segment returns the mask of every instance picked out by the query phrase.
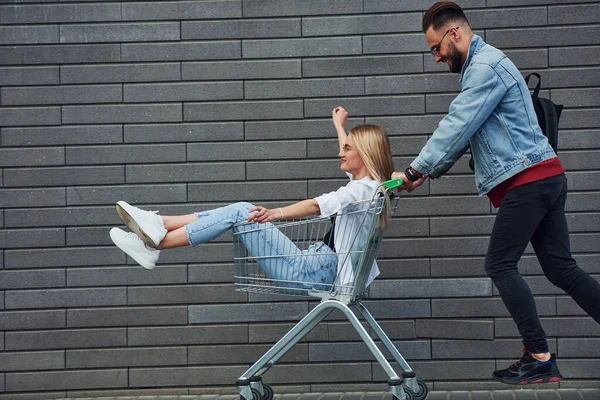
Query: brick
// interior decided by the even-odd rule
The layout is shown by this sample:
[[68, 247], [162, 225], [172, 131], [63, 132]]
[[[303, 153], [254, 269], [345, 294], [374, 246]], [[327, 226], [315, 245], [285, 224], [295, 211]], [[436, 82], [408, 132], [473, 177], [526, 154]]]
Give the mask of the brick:
[[[565, 318], [541, 318], [541, 322], [547, 335], [550, 336], [577, 336], [581, 337], [592, 336], [597, 336], [600, 331], [600, 328], [596, 322], [588, 317], [584, 318], [578, 317], [567, 317]], [[495, 322], [495, 337], [518, 337], [519, 333], [512, 319], [497, 318]]]
[[57, 349], [84, 348], [94, 347], [98, 348], [105, 347], [112, 347], [125, 346], [127, 343], [127, 328], [111, 328], [111, 329], [59, 330], [7, 332], [6, 337], [6, 350]]
[[[375, 361], [376, 359], [364, 343], [309, 343], [309, 358], [311, 362], [328, 362], [351, 361]], [[431, 351], [429, 341], [396, 341], [392, 343], [405, 358], [413, 360], [418, 359], [431, 359]], [[387, 349], [379, 342], [376, 343], [380, 351], [387, 355]]]
[[187, 324], [187, 306], [176, 306], [160, 307], [155, 306], [151, 307], [104, 308], [94, 309], [71, 309], [67, 310], [67, 326], [71, 327], [125, 326], [129, 327], [136, 326], [171, 325], [178, 325]]
[[0, 248], [16, 248], [39, 247], [57, 247], [65, 245], [64, 234], [64, 228], [51, 228], [49, 229], [38, 229], [34, 230], [26, 229], [8, 229], [0, 231]]
[[425, 115], [420, 115], [416, 116], [398, 116], [366, 118], [366, 123], [379, 125], [385, 128], [389, 136], [400, 135], [431, 134], [436, 129], [442, 117], [435, 115], [431, 116]]
[[398, 53], [414, 53], [427, 51], [428, 47], [423, 34], [421, 33], [412, 33], [408, 34], [388, 34], [363, 36], [363, 54]]
[[484, 257], [468, 258], [452, 257], [454, 258], [437, 258], [431, 260], [431, 276], [440, 277], [467, 276], [487, 276], [484, 267]]
[[182, 40], [199, 39], [236, 39], [265, 38], [276, 37], [280, 38], [287, 37], [297, 37], [302, 36], [300, 18], [287, 18], [285, 19], [254, 19], [232, 20], [182, 22], [181, 31], [181, 36]]
[[339, 161], [319, 160], [303, 160], [301, 161], [290, 161], [286, 162], [280, 161], [274, 161], [268, 162], [268, 168], [265, 162], [247, 162], [247, 180], [253, 180], [276, 179], [294, 179], [315, 178], [340, 177]]
[[598, 357], [600, 354], [600, 338], [558, 338], [558, 356], [561, 358], [581, 358]]
[[273, 303], [225, 305], [189, 306], [189, 323], [213, 323], [244, 322], [253, 322], [279, 320], [279, 321], [300, 320], [308, 312], [307, 303], [296, 302], [287, 304]]
[[308, 17], [303, 19], [302, 24], [302, 36], [308, 36], [347, 35], [397, 32], [408, 26], [410, 31], [418, 30], [421, 24], [422, 16], [420, 13], [410, 13], [408, 14], [386, 14], [351, 16], [317, 17]]
[[41, 67], [4, 67], [0, 68], [0, 86], [27, 85], [59, 84], [59, 66], [43, 66]]
[[183, 62], [181, 70], [183, 80], [219, 80], [248, 79], [266, 79], [289, 78], [297, 78], [301, 77], [303, 68], [300, 60], [285, 60], [247, 60], [225, 61]]
[[[275, 343], [285, 335], [288, 331], [292, 329], [295, 324], [283, 323], [264, 323], [256, 324], [249, 324], [249, 343]], [[328, 341], [328, 323], [322, 323], [318, 325], [301, 340], [300, 343], [320, 341]]]
[[[594, 114], [592, 110], [586, 109], [579, 110], [575, 109], [566, 109], [561, 116], [561, 118], [564, 114], [564, 128], [593, 128], [599, 125], [598, 117]], [[561, 121], [562, 124], [562, 118]]]
[[135, 285], [153, 285], [176, 284], [182, 284], [187, 282], [187, 270], [186, 266], [173, 265], [163, 269], [158, 273], [149, 273], [138, 266], [132, 267], [80, 268], [71, 268], [67, 269], [66, 277], [67, 287], [90, 286], [98, 287], [102, 286]]
[[78, 389], [104, 388], [127, 387], [127, 369], [111, 369], [113, 370], [69, 371], [29, 372], [17, 373], [9, 373], [6, 377], [6, 389], [12, 391], [39, 390]]
[[371, 368], [370, 363], [346, 363], [316, 364], [308, 365], [295, 365], [291, 364], [285, 365], [281, 365], [273, 369], [270, 375], [270, 382], [277, 383], [300, 383], [308, 381], [316, 383], [329, 382], [337, 382], [358, 381], [371, 378]]
[[223, 344], [248, 343], [248, 324], [242, 325], [214, 325], [194, 326], [172, 327], [147, 327], [137, 328], [133, 327], [128, 329], [128, 344], [131, 346], [149, 346], [172, 345], [208, 345]]
[[36, 46], [25, 46], [0, 47], [0, 65], [15, 64], [19, 65], [36, 64], [77, 64], [85, 60], [86, 63], [97, 63], [120, 62], [120, 44], [96, 44], [94, 45], [58, 45]]
[[586, 252], [592, 252], [596, 250], [598, 241], [600, 238], [598, 234], [574, 234], [570, 236], [571, 244], [571, 249], [573, 253]]
[[224, 143], [206, 143], [188, 144], [187, 149], [187, 161], [208, 161], [231, 160], [258, 160], [281, 159], [303, 159], [307, 157], [306, 152], [306, 146], [304, 141], [286, 141], [268, 142], [262, 142]]
[[67, 188], [67, 205], [83, 205], [112, 204], [116, 203], [117, 199], [125, 198], [132, 203], [143, 203], [186, 202], [186, 189], [185, 185], [145, 185], [143, 186], [114, 186], [102, 187], [100, 191], [98, 186], [86, 187]]
[[61, 289], [39, 290], [30, 290], [6, 291], [6, 308], [15, 309], [31, 308], [32, 309], [57, 308], [106, 306], [127, 305], [127, 296], [125, 288], [98, 288], [91, 289], [88, 288], [84, 289]]
[[416, 331], [417, 337], [434, 338], [461, 339], [485, 339], [490, 340], [494, 338], [494, 324], [493, 320], [416, 320]]
[[600, 88], [586, 88], [584, 89], [560, 89], [552, 90], [551, 95], [551, 100], [559, 104], [562, 104], [566, 107], [595, 107], [600, 105], [598, 98], [600, 94]]
[[415, 280], [409, 279], [394, 281], [390, 280], [374, 282], [370, 288], [370, 298], [403, 298], [426, 297], [461, 297], [492, 296], [491, 280], [487, 278], [470, 278], [466, 279]]
[[[230, 243], [210, 243], [191, 247], [180, 248], [169, 252], [163, 252], [159, 263], [163, 264], [186, 263], [200, 263], [207, 262], [211, 263], [220, 262], [231, 262], [232, 254], [232, 247]], [[134, 261], [129, 260], [128, 264], [133, 264], [138, 265]]]
[[[364, 4], [364, 12], [379, 12], [402, 11], [425, 11], [436, 1], [430, 0], [425, 2], [418, 0], [410, 0], [399, 2], [392, 0], [371, 0]], [[472, 8], [485, 8], [485, 0], [466, 0], [461, 2], [461, 6], [463, 9]]]
[[[432, 342], [432, 359], [478, 359], [501, 358], [510, 358], [522, 352], [522, 341], [518, 339], [471, 340], [440, 340], [434, 339]], [[549, 345], [554, 347], [554, 340], [550, 340]]]
[[138, 125], [124, 125], [124, 139], [125, 143], [164, 143], [181, 142], [232, 141], [243, 140], [244, 136], [244, 127], [242, 122], [218, 122], [216, 123], [198, 123]]
[[234, 272], [233, 264], [224, 265], [220, 264], [209, 265], [204, 264], [200, 265], [188, 265], [188, 283], [231, 283]]
[[0, 26], [0, 45], [38, 44], [54, 43], [58, 43], [58, 26], [48, 25], [40, 25], [36, 26]]
[[233, 202], [241, 200], [249, 202], [269, 201], [278, 200], [287, 200], [289, 201], [306, 198], [306, 186], [304, 182], [289, 182], [267, 182], [237, 183], [230, 183], [200, 184], [188, 185], [188, 201], [231, 201]]
[[560, 158], [562, 163], [567, 170], [576, 170], [589, 169], [593, 168], [593, 165], [598, 165], [598, 161], [600, 160], [600, 151], [592, 150], [588, 151], [576, 151], [572, 152], [566, 151], [561, 152]]
[[[345, 108], [352, 110], [353, 115], [358, 116], [366, 115], [371, 116], [376, 116], [406, 114], [419, 114], [425, 112], [424, 97], [418, 96], [394, 96], [359, 98], [345, 98]], [[331, 113], [331, 111], [339, 102], [339, 100], [323, 99], [311, 99], [305, 101], [305, 116], [310, 117], [323, 117]]]
[[[557, 296], [556, 299], [557, 315], [564, 316], [587, 316], [586, 312], [570, 297]], [[565, 294], [563, 291], [557, 291], [557, 295], [561, 295]]]
[[93, 24], [60, 25], [60, 43], [91, 43], [134, 42], [154, 42], [179, 40], [181, 36], [179, 22], [134, 23], [129, 22], [125, 23]]
[[[410, 364], [413, 369], [418, 372], [419, 379], [426, 380], [438, 380], [443, 381], [466, 379], [489, 379], [490, 372], [495, 370], [495, 364], [493, 360], [476, 360], [452, 361], [448, 360], [443, 362], [435, 361], [414, 361]], [[386, 380], [386, 376], [379, 365], [373, 364], [373, 380]]]
[[[600, 361], [596, 359], [572, 360], [566, 359], [560, 361], [561, 372], [564, 376], [568, 376], [574, 378], [589, 378], [598, 379], [598, 368], [600, 368]], [[598, 392], [595, 392], [591, 398], [597, 396]]]
[[381, 75], [423, 72], [423, 59], [422, 55], [412, 54], [406, 54], [402, 55], [376, 56], [345, 57], [311, 58], [302, 60], [302, 77], [325, 77], [330, 76], [334, 77], [360, 75]]
[[41, 209], [18, 209], [5, 211], [6, 217], [5, 227], [27, 227], [54, 226], [58, 225], [65, 226], [71, 226], [107, 224], [116, 225], [120, 220], [116, 214], [113, 206], [109, 207], [68, 207]]
[[590, 23], [598, 23], [599, 21], [598, 15], [600, 15], [600, 5], [596, 4], [592, 4], [588, 5], [579, 5], [557, 6], [548, 6], [548, 24], [553, 25], [576, 25]]
[[200, 381], [205, 382], [212, 382], [223, 385], [229, 383], [232, 376], [240, 376], [246, 368], [245, 366], [225, 366], [191, 367], [157, 368], [146, 368], [142, 369], [132, 368], [129, 369], [129, 384], [133, 387], [159, 387], [182, 386], [192, 386], [196, 382]]
[[[501, 49], [504, 47], [513, 47], [517, 48], [539, 46], [555, 46], [584, 45], [592, 45], [597, 43], [593, 38], [600, 34], [600, 26], [565, 26], [563, 27], [539, 27], [534, 30], [528, 29], [506, 29], [498, 30], [490, 29], [486, 30], [486, 42], [493, 46]], [[555, 36], [559, 37], [555, 40], [550, 39]]]
[[548, 51], [549, 66], [553, 67], [560, 66], [570, 66], [574, 65], [578, 66], [589, 65], [597, 65], [600, 59], [600, 46], [580, 46], [576, 47], [557, 47], [549, 48]]
[[306, 16], [307, 15], [316, 15], [329, 14], [333, 9], [338, 14], [362, 13], [363, 9], [361, 1], [357, 0], [335, 0], [331, 1], [323, 0], [310, 0], [299, 2], [291, 0], [247, 0], [243, 2], [243, 15], [246, 17], [260, 17], [275, 16], [298, 15]]
[[185, 347], [171, 347], [167, 348], [122, 348], [95, 350], [66, 350], [66, 368], [74, 369], [77, 368], [104, 368], [123, 367], [146, 366], [179, 365], [187, 365], [187, 350]]
[[427, 113], [447, 113], [451, 103], [456, 97], [458, 93], [453, 93], [451, 94], [442, 94], [438, 95], [434, 94], [426, 94], [425, 99], [426, 104], [425, 107]]
[[26, 87], [2, 88], [1, 94], [3, 105], [38, 105], [61, 104], [106, 103], [119, 103], [123, 101], [123, 91], [121, 85], [105, 85], [99, 86], [95, 85], [93, 86], [58, 86]]
[[[0, 312], [0, 324], [5, 331], [16, 330], [65, 328], [65, 310], [50, 310], [48, 311], [6, 311]], [[12, 348], [9, 345], [9, 333], [7, 333], [6, 344], [7, 351]]]
[[0, 277], [2, 281], [2, 285], [3, 289], [24, 289], [48, 287], [63, 287], [66, 285], [65, 280], [65, 269], [49, 269], [47, 270], [12, 271], [6, 270], [0, 271]]
[[405, 259], [401, 260], [377, 260], [381, 274], [379, 276], [380, 279], [393, 278], [405, 278], [426, 277], [430, 276], [429, 260], [425, 259]]
[[573, 233], [580, 232], [592, 232], [596, 231], [600, 217], [598, 214], [587, 213], [583, 214], [576, 214], [567, 216], [567, 222], [569, 227], [569, 231]]
[[125, 175], [124, 168], [120, 166], [94, 167], [73, 167], [39, 168], [7, 169], [4, 172], [4, 187], [19, 186], [53, 186], [76, 185], [107, 184], [113, 184], [124, 183], [125, 179]]
[[30, 166], [39, 166], [62, 165], [64, 164], [64, 148], [60, 147], [49, 148], [48, 146], [44, 148], [16, 149], [0, 149], [0, 167], [7, 167]]
[[233, 284], [213, 284], [211, 285], [189, 285], [183, 286], [179, 285], [175, 286], [147, 287], [143, 287], [128, 288], [127, 297], [127, 304], [131, 305], [160, 304], [197, 304], [228, 303], [245, 302], [247, 298], [246, 293], [234, 291]]
[[65, 368], [65, 355], [64, 351], [48, 351], [50, 352], [4, 353], [0, 353], [0, 371], [23, 371], [40, 370], [63, 369]]
[[52, 125], [57, 125], [61, 123], [61, 112], [60, 107], [20, 107], [16, 108], [4, 107], [0, 109], [0, 126], [29, 126]]
[[177, 162], [185, 161], [185, 144], [159, 144], [141, 145], [135, 144], [136, 145], [96, 146], [73, 146], [67, 148], [66, 157], [66, 164], [91, 164], [136, 163], [144, 162], [144, 163]]
[[428, 238], [402, 239], [394, 239], [384, 242], [380, 249], [379, 256], [383, 258], [397, 256], [401, 254], [409, 254], [413, 257], [438, 256], [440, 257], [455, 256], [473, 256], [486, 254], [488, 243], [488, 238], [478, 238], [468, 237], [462, 238], [451, 237], [447, 238], [438, 238], [434, 239]]
[[65, 188], [58, 188], [56, 189], [0, 189], [1, 198], [0, 203], [0, 207], [4, 208], [27, 207], [62, 206], [65, 205], [65, 201], [64, 196], [65, 192]]
[[123, 20], [159, 20], [166, 19], [170, 20], [189, 19], [207, 19], [238, 18], [242, 16], [240, 0], [226, 0], [224, 1], [204, 1], [200, 2], [192, 1], [164, 2], [142, 3], [136, 3], [130, 2], [122, 4], [122, 16]]
[[477, 29], [486, 29], [506, 27], [510, 28], [519, 27], [525, 27], [529, 28], [537, 26], [547, 25], [548, 19], [547, 7], [521, 7], [517, 8], [488, 9], [482, 10], [469, 10], [464, 13], [467, 17], [472, 28]]
[[284, 100], [280, 101], [260, 101], [226, 102], [184, 103], [184, 121], [202, 121], [245, 120], [257, 120], [277, 118], [280, 119], [289, 119], [302, 118], [303, 114], [303, 104], [302, 100]]
[[385, 301], [377, 300], [367, 300], [362, 302], [368, 309], [375, 319], [395, 319], [418, 318], [424, 318], [431, 317], [431, 301], [428, 299], [420, 299], [402, 300], [386, 299]]
[[242, 99], [244, 96], [243, 84], [240, 82], [221, 82], [217, 83], [181, 83], [147, 84], [124, 85], [124, 102], [162, 102], [185, 101], [220, 100]]
[[101, 265], [124, 264], [124, 254], [117, 248], [91, 248], [80, 247], [78, 248], [35, 249], [25, 250], [5, 250], [5, 268], [12, 268], [19, 269], [23, 268], [58, 267], [90, 265]]
[[[271, 121], [245, 122], [245, 138], [248, 140], [273, 139], [297, 139], [320, 138], [320, 137], [331, 138], [335, 134], [332, 128], [330, 120], [320, 120], [302, 119], [304, 120], [280, 121]], [[346, 130], [365, 121], [362, 119], [356, 119], [352, 118], [347, 122]]]
[[460, 91], [460, 84], [456, 79], [455, 74], [433, 74], [431, 75], [407, 75], [386, 77], [367, 77], [365, 80], [366, 90], [366, 94], [400, 94], [429, 93], [439, 91], [447, 92], [448, 91]]
[[[500, 298], [482, 298], [480, 299], [432, 299], [431, 304], [432, 312], [432, 316], [438, 318], [473, 317], [485, 317], [508, 316], [509, 314]], [[552, 315], [556, 315], [556, 306], [554, 298], [544, 297], [535, 298], [537, 311], [540, 316]]]
[[179, 63], [163, 63], [143, 64], [117, 64], [60, 66], [60, 75], [61, 83], [110, 83], [133, 82], [148, 82], [177, 81], [181, 80], [181, 67]]
[[352, 96], [364, 94], [364, 80], [361, 78], [338, 78], [334, 79], [313, 79], [270, 81], [246, 81], [244, 85], [244, 94], [246, 99], [281, 98], [318, 97], [347, 96]]
[[244, 163], [240, 162], [224, 163], [193, 163], [189, 162], [184, 164], [166, 164], [144, 165], [134, 165], [126, 166], [126, 171], [127, 183], [140, 183], [173, 182], [232, 181], [238, 181], [243, 180], [245, 176]]
[[567, 212], [586, 211], [593, 211], [598, 209], [598, 196], [594, 193], [570, 193], [567, 199], [567, 203], [566, 208]]
[[358, 36], [349, 36], [345, 37], [334, 37], [302, 39], [281, 39], [245, 40], [242, 50], [242, 58], [278, 58], [320, 56], [353, 55], [361, 54], [362, 46], [361, 38]]
[[[57, 145], [88, 144], [99, 144], [122, 143], [122, 127], [119, 125], [105, 125], [91, 126], [69, 126], [21, 128], [2, 128], [2, 146], [22, 146]], [[40, 151], [47, 151], [48, 149], [37, 149]], [[64, 150], [60, 149], [61, 155]]]
[[4, 6], [0, 6], [0, 23], [5, 24], [24, 24], [47, 23], [64, 23], [81, 22], [104, 21], [117, 21], [121, 19], [121, 8], [119, 3], [111, 4], [99, 3], [97, 4], [62, 4], [44, 5], [40, 4], [32, 5]]
[[162, 122], [176, 122], [181, 121], [181, 104], [125, 104], [121, 105], [81, 106], [63, 106], [63, 123], [68, 124], [112, 123], [139, 123]]
[[[220, 364], [228, 364], [253, 363], [257, 360], [270, 349], [271, 345], [227, 345], [226, 347], [222, 346], [188, 346], [188, 364], [205, 364], [207, 360], [211, 360], [211, 363]], [[293, 362], [295, 363], [308, 361], [308, 344], [300, 344], [295, 346], [277, 362], [288, 363]]]
[[470, 216], [468, 217], [432, 217], [430, 221], [431, 234], [437, 236], [471, 235], [490, 234], [495, 220], [495, 216]]
[[186, 42], [164, 43], [140, 44], [125, 44], [121, 45], [122, 50], [121, 61], [129, 62], [142, 61], [169, 61], [178, 60], [187, 61], [210, 60], [237, 59], [241, 57], [241, 45], [240, 41], [210, 41], [204, 42], [192, 41]]

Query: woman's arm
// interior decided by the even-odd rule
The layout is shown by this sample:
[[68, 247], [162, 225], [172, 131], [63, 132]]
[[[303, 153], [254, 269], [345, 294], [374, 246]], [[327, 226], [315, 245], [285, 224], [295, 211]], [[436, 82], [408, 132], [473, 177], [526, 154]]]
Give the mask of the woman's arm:
[[332, 120], [338, 136], [339, 146], [339, 150], [341, 153], [345, 144], [347, 135], [345, 131], [344, 127], [348, 119], [348, 114], [346, 110], [342, 107], [335, 107], [332, 112]]
[[274, 209], [270, 209], [260, 206], [256, 206], [250, 209], [249, 212], [256, 212], [246, 219], [249, 222], [253, 222], [264, 223], [283, 219], [304, 217], [306, 216], [320, 214], [320, 209], [316, 199], [307, 199], [288, 206]]

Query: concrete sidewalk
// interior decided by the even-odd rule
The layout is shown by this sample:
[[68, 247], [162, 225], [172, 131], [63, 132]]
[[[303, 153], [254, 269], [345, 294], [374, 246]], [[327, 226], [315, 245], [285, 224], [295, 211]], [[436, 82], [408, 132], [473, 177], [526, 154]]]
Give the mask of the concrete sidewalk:
[[[426, 400], [600, 400], [600, 389], [517, 389], [513, 390], [493, 390], [471, 391], [434, 391], [429, 393]], [[273, 400], [393, 400], [390, 392], [347, 392], [345, 393], [320, 393], [286, 394], [275, 395]], [[60, 398], [51, 400], [239, 400], [239, 395], [163, 395], [159, 396], [133, 396]]]

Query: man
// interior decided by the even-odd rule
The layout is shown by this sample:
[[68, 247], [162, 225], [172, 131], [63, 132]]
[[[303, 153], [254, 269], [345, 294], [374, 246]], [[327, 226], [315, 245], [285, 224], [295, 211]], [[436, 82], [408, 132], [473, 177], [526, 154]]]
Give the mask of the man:
[[527, 245], [531, 242], [544, 273], [551, 282], [564, 290], [591, 316], [600, 324], [600, 284], [577, 266], [571, 255], [565, 212], [567, 183], [561, 163], [539, 127], [527, 85], [514, 64], [499, 50], [487, 44], [473, 32], [461, 8], [453, 2], [440, 2], [433, 5], [423, 17], [423, 32], [436, 61], [446, 63], [452, 72], [461, 74], [461, 91], [450, 106], [449, 111], [418, 156], [404, 172], [397, 172], [392, 176], [408, 182], [401, 188], [411, 191], [422, 184], [427, 177], [436, 178], [444, 174], [470, 146], [475, 166], [475, 184], [480, 195], [486, 194], [498, 211], [492, 232], [485, 262], [485, 270], [495, 284], [523, 339], [524, 353], [519, 361], [507, 368], [493, 372], [493, 378], [504, 383], [519, 384], [554, 382], [562, 379], [553, 354], [549, 353], [546, 337], [540, 323], [532, 293], [518, 271], [517, 264]]

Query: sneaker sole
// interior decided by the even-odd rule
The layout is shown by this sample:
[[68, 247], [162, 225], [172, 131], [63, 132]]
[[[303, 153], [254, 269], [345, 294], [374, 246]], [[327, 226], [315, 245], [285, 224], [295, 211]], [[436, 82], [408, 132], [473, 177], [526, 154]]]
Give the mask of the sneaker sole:
[[139, 226], [134, 219], [121, 205], [117, 203], [115, 207], [117, 213], [119, 217], [126, 226], [132, 231], [136, 233], [138, 237], [143, 240], [143, 241], [148, 247], [155, 248], [157, 245]]
[[536, 384], [549, 383], [558, 382], [562, 380], [562, 376], [550, 375], [552, 376], [537, 376], [527, 379], [520, 381], [516, 381], [499, 378], [493, 376], [493, 379], [506, 384], [521, 385]]
[[125, 248], [121, 247], [117, 241], [113, 238], [112, 233], [110, 233], [110, 235], [111, 239], [116, 246], [130, 257], [136, 261], [139, 265], [148, 270], [152, 270], [154, 267], [154, 265], [147, 264], [145, 261], [147, 261], [140, 258], [134, 256], [128, 253]]

